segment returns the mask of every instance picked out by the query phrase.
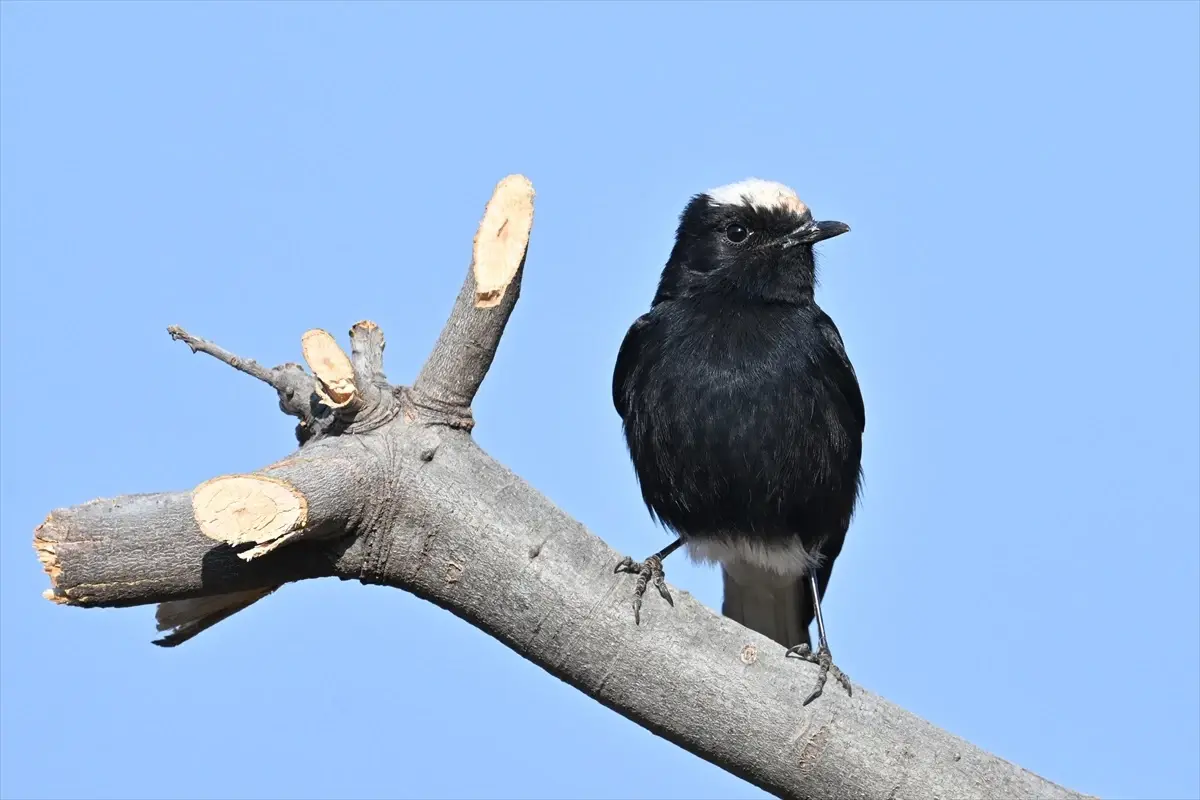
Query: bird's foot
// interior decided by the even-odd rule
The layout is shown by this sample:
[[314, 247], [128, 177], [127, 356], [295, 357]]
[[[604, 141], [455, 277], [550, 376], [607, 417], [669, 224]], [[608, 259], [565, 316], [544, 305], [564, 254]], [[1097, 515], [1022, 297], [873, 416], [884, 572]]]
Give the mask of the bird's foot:
[[810, 645], [803, 644], [792, 647], [787, 651], [787, 655], [794, 655], [810, 663], [818, 665], [820, 669], [815, 689], [802, 704], [807, 705], [820, 696], [823, 692], [828, 677], [831, 673], [845, 689], [851, 697], [853, 693], [850, 680], [842, 670], [833, 662], [831, 653], [827, 646], [820, 647], [817, 652], [813, 653]]
[[665, 579], [661, 556], [656, 554], [648, 558], [643, 562], [634, 562], [630, 556], [624, 557], [616, 566], [614, 573], [626, 572], [638, 575], [634, 592], [633, 607], [635, 620], [635, 624], [640, 624], [640, 613], [643, 597], [649, 583], [653, 582], [660, 595], [673, 607], [673, 599], [665, 583]]

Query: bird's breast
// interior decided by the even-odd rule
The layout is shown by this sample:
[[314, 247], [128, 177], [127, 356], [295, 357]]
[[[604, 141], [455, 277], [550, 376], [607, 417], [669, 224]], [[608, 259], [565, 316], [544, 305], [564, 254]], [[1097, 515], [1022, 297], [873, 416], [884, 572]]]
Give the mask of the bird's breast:
[[859, 447], [821, 371], [813, 331], [806, 330], [803, 318], [731, 313], [724, 316], [691, 315], [666, 321], [652, 344], [644, 348], [634, 375], [624, 429], [646, 504], [668, 525], [682, 533], [720, 537], [728, 530], [782, 537], [799, 526], [817, 526], [843, 512], [845, 500], [836, 496], [856, 480]]

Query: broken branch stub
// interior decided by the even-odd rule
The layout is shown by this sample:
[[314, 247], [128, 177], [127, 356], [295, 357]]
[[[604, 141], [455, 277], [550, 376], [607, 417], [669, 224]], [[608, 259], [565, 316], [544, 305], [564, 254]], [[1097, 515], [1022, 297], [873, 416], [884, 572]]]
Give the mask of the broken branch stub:
[[35, 529], [34, 546], [38, 559], [44, 571], [50, 579], [51, 588], [43, 590], [42, 597], [56, 603], [67, 603], [66, 598], [56, 593], [55, 588], [61, 574], [61, 568], [58, 562], [58, 556], [55, 543], [44, 538], [41, 534], [43, 530], [51, 521], [52, 515], [48, 515], [44, 522]]
[[430, 423], [469, 431], [474, 425], [471, 403], [494, 359], [499, 341], [519, 296], [526, 250], [532, 225], [534, 193], [531, 183], [522, 175], [510, 175], [497, 184], [487, 205], [473, 243], [472, 262], [450, 315], [433, 349], [412, 385], [408, 396], [414, 416]]
[[349, 358], [330, 333], [320, 329], [311, 329], [302, 336], [302, 347], [304, 358], [318, 380], [317, 393], [321, 402], [333, 409], [341, 409], [350, 404], [357, 394], [357, 389], [354, 379], [354, 371]]
[[475, 308], [492, 308], [500, 303], [524, 259], [528, 245], [533, 219], [534, 190], [531, 182], [521, 174], [508, 176], [500, 181], [486, 207], [474, 241], [473, 265], [476, 285]]
[[214, 478], [199, 485], [192, 493], [193, 515], [202, 533], [209, 538], [234, 546], [253, 543], [254, 547], [237, 555], [247, 561], [276, 549], [299, 534], [308, 523], [308, 501], [302, 492], [284, 481], [262, 475], [235, 475]]
[[351, 362], [360, 393], [365, 390], [371, 384], [387, 387], [387, 382], [383, 370], [383, 354], [386, 344], [386, 340], [382, 330], [377, 324], [369, 320], [362, 320], [352, 326], [349, 333], [351, 340]]

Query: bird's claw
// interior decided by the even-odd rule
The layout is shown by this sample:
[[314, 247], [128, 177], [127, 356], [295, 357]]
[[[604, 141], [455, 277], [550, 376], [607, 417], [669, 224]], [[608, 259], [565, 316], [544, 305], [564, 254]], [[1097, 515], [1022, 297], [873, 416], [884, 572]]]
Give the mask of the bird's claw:
[[673, 599], [665, 583], [665, 577], [661, 558], [656, 555], [648, 558], [643, 562], [635, 562], [630, 556], [626, 556], [615, 566], [614, 573], [626, 572], [638, 575], [635, 587], [633, 605], [635, 624], [640, 624], [640, 613], [643, 596], [651, 580], [661, 596], [673, 607]]
[[787, 655], [794, 655], [820, 667], [815, 689], [802, 704], [807, 705], [822, 695], [829, 674], [832, 674], [845, 689], [851, 697], [853, 693], [849, 678], [839, 667], [833, 663], [831, 654], [827, 646], [823, 646], [814, 654], [809, 644], [801, 644], [788, 649]]

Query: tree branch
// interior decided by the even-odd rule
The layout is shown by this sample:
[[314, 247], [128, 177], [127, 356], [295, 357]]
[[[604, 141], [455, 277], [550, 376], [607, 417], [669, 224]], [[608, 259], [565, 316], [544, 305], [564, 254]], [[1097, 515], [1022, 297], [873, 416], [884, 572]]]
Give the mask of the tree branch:
[[501, 336], [518, 298], [526, 251], [533, 218], [533, 186], [523, 175], [507, 176], [498, 183], [475, 237], [471, 272], [462, 286], [451, 315], [413, 386], [413, 402], [445, 423], [470, 430], [473, 424], [469, 407], [491, 364]]
[[[50, 599], [77, 606], [123, 606], [245, 594], [237, 610], [291, 581], [330, 576], [405, 589], [448, 609], [603, 704], [671, 741], [772, 793], [795, 798], [1083, 798], [959, 739], [858, 687], [852, 697], [830, 692], [808, 707], [801, 705], [817, 667], [785, 656], [785, 648], [707, 609], [677, 588], [675, 608], [655, 605], [636, 626], [628, 602], [634, 577], [612, 574], [620, 555], [479, 448], [469, 435], [469, 403], [484, 376], [519, 291], [521, 264], [510, 259], [522, 241], [489, 255], [476, 241], [476, 258], [443, 334], [413, 389], [388, 386], [382, 372], [383, 333], [369, 321], [354, 325], [348, 369], [327, 348], [308, 361], [316, 374], [303, 400], [324, 411], [313, 419], [316, 429], [296, 454], [251, 475], [218, 478], [188, 492], [118, 497], [53, 511], [35, 532], [34, 545], [51, 581]], [[275, 373], [190, 336], [184, 340], [271, 384]], [[506, 227], [489, 219], [495, 196], [480, 231]], [[511, 267], [507, 280], [486, 284], [481, 276], [502, 275]], [[499, 197], [523, 180], [498, 185]]]

